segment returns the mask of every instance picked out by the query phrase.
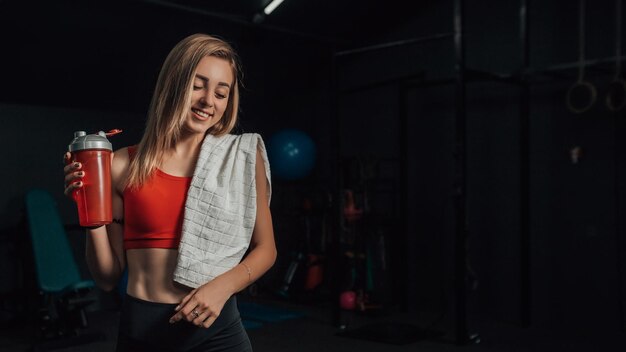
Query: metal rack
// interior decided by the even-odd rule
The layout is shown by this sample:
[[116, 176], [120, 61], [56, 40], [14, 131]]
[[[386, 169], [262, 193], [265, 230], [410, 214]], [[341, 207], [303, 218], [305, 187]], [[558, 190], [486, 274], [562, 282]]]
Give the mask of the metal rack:
[[[466, 141], [467, 129], [466, 125], [467, 117], [466, 96], [468, 83], [490, 81], [517, 86], [520, 90], [519, 98], [520, 108], [519, 120], [520, 178], [519, 188], [520, 196], [520, 280], [521, 292], [520, 307], [521, 327], [531, 326], [531, 287], [530, 184], [530, 88], [533, 83], [532, 77], [564, 78], [563, 73], [579, 66], [579, 62], [564, 63], [537, 69], [530, 68], [530, 20], [529, 16], [530, 0], [519, 0], [519, 42], [521, 65], [518, 71], [505, 74], [476, 70], [466, 67], [465, 23], [465, 0], [453, 0], [453, 32], [438, 34], [337, 52], [332, 55], [331, 81], [332, 93], [331, 108], [331, 117], [335, 122], [331, 133], [335, 155], [335, 170], [341, 170], [341, 138], [342, 122], [338, 112], [338, 104], [343, 91], [339, 90], [337, 79], [338, 61], [344, 57], [375, 51], [433, 41], [452, 39], [454, 44], [455, 66], [455, 76], [448, 78], [433, 80], [425, 80], [417, 76], [385, 81], [370, 85], [397, 83], [400, 88], [400, 99], [402, 103], [407, 87], [447, 85], [455, 85], [455, 172], [453, 185], [455, 205], [454, 268], [454, 335], [455, 343], [462, 345], [470, 343], [478, 337], [469, 333], [467, 321], [467, 290], [465, 280], [467, 273], [467, 252], [466, 243], [468, 236]], [[406, 165], [408, 161], [407, 149], [408, 145], [406, 112], [400, 103], [400, 155], [402, 188], [408, 184], [408, 171]], [[343, 183], [340, 172], [337, 172], [336, 185], [337, 192], [335, 206], [337, 228], [341, 223], [341, 190]], [[585, 67], [598, 69], [603, 65], [625, 57], [615, 56], [584, 61]], [[333, 304], [332, 321], [337, 323], [340, 317], [339, 304]], [[336, 280], [331, 285], [331, 297], [338, 297], [338, 284]], [[404, 206], [401, 219], [406, 234], [407, 211]], [[401, 191], [402, 205], [407, 204], [406, 192]], [[616, 215], [619, 211], [619, 200], [616, 200]], [[397, 268], [402, 274], [406, 274], [406, 268]], [[333, 249], [338, 249], [335, 242]]]

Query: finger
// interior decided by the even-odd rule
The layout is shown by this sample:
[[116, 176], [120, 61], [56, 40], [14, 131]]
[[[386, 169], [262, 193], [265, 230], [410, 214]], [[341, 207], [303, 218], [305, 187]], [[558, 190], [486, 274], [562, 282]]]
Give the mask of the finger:
[[170, 320], [171, 323], [177, 322], [181, 320], [182, 319], [184, 319], [188, 321], [192, 321], [194, 319], [189, 319], [190, 315], [191, 317], [191, 312], [195, 309], [197, 305], [193, 300], [189, 300], [185, 305], [181, 304], [182, 307], [180, 309]]
[[169, 321], [171, 323], [175, 323], [183, 319], [190, 322], [194, 320], [196, 315], [192, 315], [192, 313], [193, 309], [189, 309], [189, 311], [187, 312], [188, 309], [184, 306], [180, 311], [171, 317]]
[[175, 311], [178, 311], [187, 304], [190, 299], [192, 298], [196, 291], [196, 288], [189, 293], [189, 294], [185, 296], [181, 302], [175, 309]]
[[[184, 316], [184, 319], [189, 322], [192, 323], [205, 311], [198, 306], [196, 306], [188, 313]], [[195, 313], [198, 312], [198, 314]]]
[[67, 164], [64, 168], [64, 173], [66, 174], [73, 171], [79, 170], [82, 166], [80, 162], [72, 162], [74, 163]]
[[181, 311], [175, 314], [169, 319], [169, 323], [175, 323], [179, 321], [184, 317], [184, 313]]
[[217, 315], [213, 314], [210, 316], [205, 320], [204, 321], [201, 326], [205, 328], [209, 328], [216, 320], [217, 319]]
[[209, 309], [202, 311], [201, 312], [199, 308], [194, 309], [197, 310], [200, 314], [196, 317], [193, 310], [192, 309], [192, 314], [191, 314], [194, 318], [191, 322], [195, 325], [200, 327], [203, 326], [203, 322], [213, 316], [213, 312]]
[[66, 196], [70, 196], [74, 191], [83, 186], [82, 180], [77, 182], [71, 183], [69, 186], [65, 188], [64, 193]]
[[83, 177], [84, 177], [84, 171], [78, 171], [74, 172], [71, 172], [66, 174], [64, 179], [66, 184], [68, 184], [72, 183], [76, 181], [81, 181], [76, 179], [79, 179]]
[[170, 323], [174, 323], [182, 319], [188, 315], [197, 305], [195, 301], [192, 301], [192, 299], [197, 290], [198, 289], [193, 289], [189, 294], [185, 296], [181, 302], [175, 309], [178, 313], [174, 315], [170, 318]]

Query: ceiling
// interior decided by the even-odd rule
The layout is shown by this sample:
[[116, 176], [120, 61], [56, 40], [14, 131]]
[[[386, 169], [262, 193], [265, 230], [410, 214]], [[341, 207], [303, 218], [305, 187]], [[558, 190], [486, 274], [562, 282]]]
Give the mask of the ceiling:
[[[69, 22], [78, 28], [85, 27], [89, 29], [99, 26], [100, 30], [119, 29], [119, 23], [125, 22], [130, 15], [140, 26], [155, 25], [165, 16], [183, 18], [180, 14], [189, 14], [195, 18], [209, 18], [217, 22], [243, 28], [258, 28], [270, 32], [281, 33], [315, 41], [324, 44], [337, 44], [344, 47], [373, 43], [381, 35], [390, 32], [415, 18], [420, 12], [424, 12], [435, 0], [408, 1], [404, 0], [387, 0], [383, 2], [375, 0], [286, 0], [269, 15], [263, 15], [263, 9], [272, 0], [114, 0], [90, 2], [79, 2], [68, 0], [47, 1], [43, 0], [0, 0], [0, 20], [7, 22], [15, 22], [15, 29], [26, 25], [35, 28], [46, 35], [46, 28], [59, 25], [60, 22]], [[93, 12], [98, 13], [97, 18], [89, 18]]]
[[272, 0], [239, 0], [235, 1], [215, 0], [135, 0], [150, 6], [175, 9], [207, 16], [238, 24], [244, 26], [259, 26], [267, 30], [286, 33], [323, 42], [340, 44], [359, 43], [364, 42], [363, 38], [367, 38], [391, 30], [415, 17], [419, 10], [423, 10], [429, 1], [414, 1], [388, 0], [383, 2], [372, 0], [319, 0], [315, 1], [295, 0], [286, 0], [268, 16], [263, 16], [263, 9]]
[[[125, 110], [142, 111], [145, 107], [162, 61], [174, 43], [190, 33], [209, 31], [238, 44], [237, 49], [247, 64], [248, 71], [266, 75], [266, 66], [283, 67], [275, 72], [288, 76], [296, 69], [302, 69], [314, 76], [319, 57], [328, 58], [331, 51], [379, 43], [381, 34], [393, 32], [394, 28], [407, 22], [416, 15], [415, 2], [395, 0], [386, 0], [384, 8], [375, 0], [285, 0], [272, 14], [261, 19], [255, 18], [271, 0], [109, 0], [105, 1], [41, 0], [0, 0], [0, 46], [5, 54], [0, 56], [0, 75], [4, 83], [0, 86], [0, 101], [31, 104], [92, 107]], [[419, 0], [421, 9], [434, 0]], [[264, 50], [274, 50], [273, 60], [266, 56]], [[282, 49], [289, 50], [289, 55], [285, 56]]]

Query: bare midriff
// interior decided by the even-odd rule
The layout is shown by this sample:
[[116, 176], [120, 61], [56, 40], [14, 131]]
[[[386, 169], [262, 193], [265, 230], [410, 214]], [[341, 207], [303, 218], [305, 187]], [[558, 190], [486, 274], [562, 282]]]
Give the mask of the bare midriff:
[[126, 250], [126, 254], [128, 271], [128, 280], [127, 293], [132, 296], [147, 301], [163, 303], [180, 303], [182, 300], [192, 289], [186, 286], [173, 282], [173, 276], [176, 265], [178, 252], [177, 249], [149, 248], [143, 248], [141, 249], [130, 249]]

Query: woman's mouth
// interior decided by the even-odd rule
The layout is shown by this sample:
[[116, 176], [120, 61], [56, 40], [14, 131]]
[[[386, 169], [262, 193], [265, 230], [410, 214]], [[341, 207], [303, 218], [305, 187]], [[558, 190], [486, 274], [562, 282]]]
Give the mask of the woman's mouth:
[[199, 109], [191, 108], [192, 112], [200, 119], [203, 120], [207, 120], [208, 118], [212, 116], [212, 114], [209, 114], [209, 113]]

